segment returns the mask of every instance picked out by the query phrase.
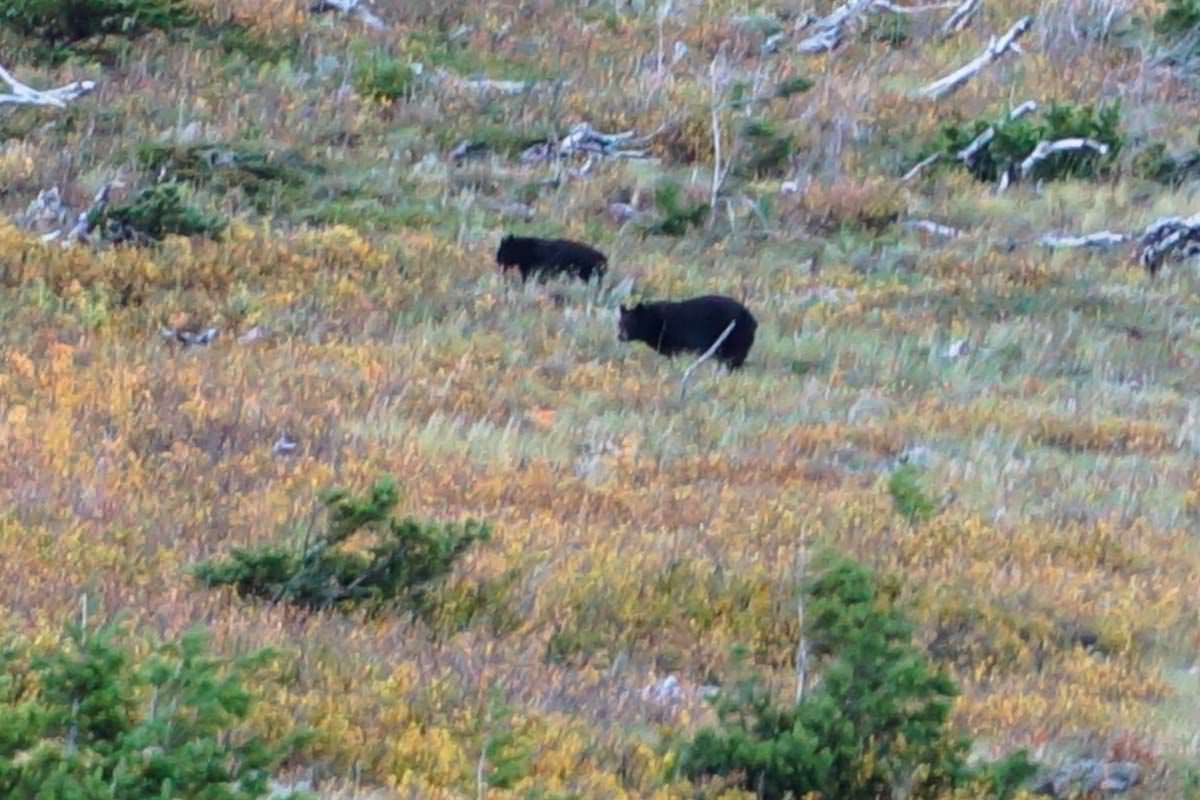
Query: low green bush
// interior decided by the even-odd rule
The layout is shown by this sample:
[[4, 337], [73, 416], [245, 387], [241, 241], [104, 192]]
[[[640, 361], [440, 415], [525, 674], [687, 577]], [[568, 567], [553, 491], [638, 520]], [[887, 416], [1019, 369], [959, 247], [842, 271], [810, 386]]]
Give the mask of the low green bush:
[[51, 800], [125, 800], [129, 798], [171, 798], [181, 800], [255, 800], [269, 795], [271, 773], [281, 760], [307, 737], [302, 731], [287, 736], [276, 746], [249, 732], [244, 724], [255, 700], [243, 681], [274, 657], [268, 649], [232, 661], [208, 654], [205, 632], [194, 628], [175, 641], [155, 645], [142, 657], [118, 622], [92, 629], [70, 624], [63, 642], [48, 649], [18, 642], [0, 648], [0, 797]]
[[[313, 538], [309, 530], [298, 543], [270, 544], [253, 548], [234, 548], [229, 558], [205, 561], [194, 567], [194, 575], [207, 587], [232, 586], [242, 596], [275, 602], [285, 602], [313, 610], [367, 606], [376, 611], [392, 604], [425, 611], [429, 587], [447, 575], [456, 561], [476, 542], [488, 540], [490, 532], [486, 524], [470, 521], [461, 524], [433, 523], [392, 516], [400, 495], [394, 481], [386, 477], [376, 482], [366, 496], [356, 497], [339, 488], [322, 493], [321, 500], [328, 517], [327, 529]], [[348, 549], [349, 539], [359, 532], [370, 532], [374, 541], [365, 548]]]
[[[1108, 150], [1104, 156], [1090, 149], [1055, 153], [1035, 165], [1031, 178], [1051, 180], [1073, 177], [1088, 178], [1098, 176], [1114, 164], [1124, 143], [1124, 136], [1120, 129], [1120, 104], [1114, 103], [1100, 107], [1053, 104], [1043, 112], [1035, 112], [1013, 119], [1006, 115], [999, 120], [978, 119], [968, 124], [957, 123], [945, 125], [932, 144], [919, 154], [918, 161], [935, 154], [943, 155], [943, 163], [966, 168], [980, 181], [996, 181], [1002, 174], [1013, 171], [1040, 143], [1070, 138], [1089, 138], [1107, 146]], [[994, 128], [994, 137], [966, 164], [957, 155], [989, 128]]]
[[356, 91], [364, 97], [383, 102], [392, 102], [410, 97], [415, 85], [415, 74], [408, 60], [381, 53], [375, 53], [366, 58], [355, 67], [353, 78]]
[[889, 478], [888, 489], [898, 513], [913, 522], [921, 522], [932, 516], [937, 506], [920, 485], [918, 468], [911, 464], [903, 464], [894, 470]]
[[680, 237], [685, 235], [689, 227], [701, 227], [710, 210], [709, 204], [701, 202], [687, 202], [684, 197], [682, 188], [675, 181], [664, 180], [656, 187], [654, 198], [658, 219], [644, 228], [647, 234]]
[[306, 201], [310, 193], [309, 180], [325, 172], [321, 165], [310, 163], [295, 151], [272, 153], [260, 147], [236, 142], [208, 142], [195, 144], [145, 143], [136, 148], [135, 157], [140, 166], [148, 172], [166, 175], [171, 181], [183, 181], [195, 186], [208, 188], [217, 195], [239, 190], [259, 214], [265, 214], [277, 208], [292, 208]]
[[768, 800], [816, 796], [841, 800], [879, 800], [883, 798], [935, 798], [960, 788], [976, 788], [997, 800], [1009, 799], [1036, 770], [1023, 751], [994, 764], [968, 765], [969, 739], [953, 734], [947, 723], [956, 687], [948, 676], [934, 667], [912, 641], [913, 629], [897, 607], [894, 592], [885, 590], [868, 570], [848, 558], [825, 555], [818, 564], [815, 576], [804, 588], [806, 629], [817, 680], [795, 704], [779, 704], [753, 674], [716, 694], [717, 726], [704, 728], [682, 746], [676, 768], [688, 778], [729, 782]]
[[104, 236], [110, 241], [140, 243], [148, 241], [157, 241], [170, 234], [186, 236], [197, 235], [215, 237], [223, 231], [227, 222], [219, 216], [208, 214], [189, 204], [181, 186], [172, 182], [159, 184], [141, 190], [128, 203], [102, 211], [93, 222], [101, 227]]
[[99, 35], [117, 35], [132, 39], [153, 30], [168, 31], [195, 26], [199, 21], [185, 0], [6, 0], [0, 7], [0, 23], [21, 35], [36, 38], [50, 45], [69, 45]]

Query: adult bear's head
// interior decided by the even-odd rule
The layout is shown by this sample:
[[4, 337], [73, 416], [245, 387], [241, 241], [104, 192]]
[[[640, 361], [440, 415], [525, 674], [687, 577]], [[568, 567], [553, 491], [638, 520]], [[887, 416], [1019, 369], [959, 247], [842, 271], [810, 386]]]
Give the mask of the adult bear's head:
[[652, 335], [650, 329], [653, 325], [654, 321], [652, 312], [642, 302], [635, 306], [628, 308], [623, 305], [619, 306], [618, 337], [620, 341], [631, 341], [645, 340], [648, 336]]

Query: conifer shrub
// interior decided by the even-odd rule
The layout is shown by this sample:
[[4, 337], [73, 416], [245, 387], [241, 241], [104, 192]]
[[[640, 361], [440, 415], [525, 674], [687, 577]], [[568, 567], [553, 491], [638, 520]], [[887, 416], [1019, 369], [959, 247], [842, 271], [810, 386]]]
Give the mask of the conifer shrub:
[[[355, 496], [340, 488], [327, 491], [320, 496], [327, 518], [327, 530], [314, 536], [307, 530], [297, 542], [234, 549], [229, 557], [204, 561], [194, 567], [194, 574], [205, 587], [232, 586], [241, 596], [273, 602], [285, 602], [313, 610], [366, 606], [374, 610], [397, 605], [420, 611], [428, 610], [429, 589], [448, 574], [457, 560], [476, 542], [488, 540], [491, 530], [480, 522], [434, 523], [392, 515], [400, 495], [394, 480], [387, 476], [376, 482], [365, 496]], [[359, 532], [371, 536], [369, 545], [352, 547], [352, 540]]]
[[1149, 145], [1139, 152], [1134, 158], [1131, 165], [1131, 171], [1135, 176], [1155, 181], [1168, 186], [1178, 186], [1200, 176], [1200, 149], [1174, 156], [1167, 149], [1165, 144], [1158, 142]]
[[689, 227], [701, 227], [710, 210], [709, 205], [703, 202], [690, 202], [685, 199], [682, 188], [675, 181], [663, 180], [655, 190], [654, 198], [658, 219], [644, 228], [646, 233], [654, 235], [663, 235], [673, 237], [681, 237], [685, 235]]
[[[944, 163], [967, 168], [977, 180], [994, 182], [1005, 172], [1014, 172], [1021, 162], [1031, 154], [1039, 143], [1071, 138], [1089, 138], [1107, 146], [1107, 153], [1102, 155], [1090, 149], [1063, 152], [1050, 155], [1035, 166], [1032, 173], [1033, 179], [1054, 180], [1074, 177], [1091, 178], [1100, 175], [1114, 164], [1124, 142], [1124, 136], [1120, 129], [1120, 105], [1118, 101], [1099, 107], [1052, 103], [1044, 112], [1034, 112], [1011, 120], [1007, 114], [999, 120], [978, 119], [969, 123], [952, 123], [944, 126], [932, 144], [921, 153], [919, 160], [940, 152]], [[989, 128], [994, 128], [994, 137], [965, 164], [957, 155]]]
[[947, 720], [957, 688], [948, 676], [934, 667], [912, 641], [913, 628], [896, 605], [895, 592], [883, 587], [870, 571], [850, 559], [826, 554], [819, 562], [814, 577], [804, 586], [806, 629], [811, 654], [817, 658], [817, 681], [793, 704], [778, 703], [755, 675], [740, 679], [713, 698], [718, 725], [704, 728], [682, 746], [676, 768], [686, 777], [733, 783], [766, 800], [811, 797], [865, 800], [888, 798], [934, 798], [958, 790], [973, 790], [1000, 800], [1011, 798], [1036, 769], [1022, 751], [999, 762], [976, 765], [966, 763], [971, 742], [950, 730]]
[[185, 236], [197, 235], [215, 237], [225, 229], [226, 221], [217, 215], [209, 214], [190, 204], [180, 183], [170, 182], [147, 187], [136, 194], [129, 202], [100, 212], [94, 222], [101, 227], [106, 239], [116, 242], [143, 243], [149, 241], [159, 241], [169, 234]]
[[7, 0], [0, 8], [0, 23], [21, 35], [39, 39], [49, 45], [68, 46], [99, 35], [117, 35], [127, 38], [135, 38], [152, 30], [171, 30], [195, 26], [199, 20], [184, 0]]
[[355, 89], [362, 96], [381, 102], [392, 102], [410, 97], [415, 87], [415, 74], [407, 59], [397, 58], [385, 53], [379, 52], [371, 55], [357, 65], [353, 75]]
[[166, 175], [172, 180], [210, 189], [214, 194], [223, 195], [231, 191], [240, 191], [259, 213], [268, 213], [272, 208], [298, 205], [306, 196], [310, 179], [323, 173], [321, 165], [308, 162], [296, 151], [273, 153], [259, 147], [241, 142], [206, 142], [190, 144], [160, 143], [144, 143], [136, 147], [135, 159], [146, 172]]
[[918, 468], [911, 464], [903, 464], [893, 471], [888, 482], [888, 490], [893, 499], [897, 512], [914, 523], [924, 521], [933, 516], [937, 506], [920, 485]]
[[85, 625], [69, 625], [63, 642], [48, 649], [17, 642], [0, 649], [0, 797], [19, 798], [110, 800], [169, 797], [180, 800], [253, 800], [269, 795], [272, 769], [308, 736], [302, 731], [283, 737], [281, 744], [271, 744], [247, 731], [243, 725], [255, 700], [243, 682], [274, 656], [268, 649], [231, 661], [208, 653], [205, 631], [194, 628], [175, 641], [158, 644], [141, 657], [118, 621], [90, 629]]
[[789, 164], [789, 160], [795, 148], [792, 135], [767, 118], [753, 117], [742, 122], [738, 132], [743, 145], [743, 153], [734, 171], [741, 178], [756, 178], [781, 175]]
[[1195, 35], [1200, 27], [1200, 0], [1170, 0], [1163, 12], [1154, 22], [1154, 30], [1158, 34], [1169, 39], [1177, 39]]

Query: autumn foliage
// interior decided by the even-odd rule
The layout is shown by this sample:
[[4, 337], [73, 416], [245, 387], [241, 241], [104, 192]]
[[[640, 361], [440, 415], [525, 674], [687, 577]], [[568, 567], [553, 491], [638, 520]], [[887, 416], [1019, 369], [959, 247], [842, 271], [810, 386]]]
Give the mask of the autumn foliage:
[[[1149, 152], [1188, 162], [1200, 117], [1183, 41], [1155, 30], [1155, 19], [1188, 20], [1186, 3], [990, 1], [963, 31], [940, 35], [948, 9], [923, 10], [902, 26], [854, 25], [832, 55], [795, 52], [803, 21], [785, 4], [664, 4], [417, 0], [372, 6], [387, 30], [295, 0], [202, 0], [194, 28], [82, 40], [56, 56], [12, 27], [0, 27], [2, 65], [36, 88], [94, 79], [98, 90], [62, 108], [0, 106], [0, 633], [42, 652], [59, 643], [83, 596], [161, 642], [202, 624], [213, 659], [273, 648], [279, 657], [242, 677], [253, 702], [234, 727], [273, 749], [297, 726], [313, 732], [303, 748], [271, 766], [280, 779], [309, 781], [323, 797], [678, 798], [753, 790], [680, 772], [678, 744], [720, 724], [705, 687], [731, 688], [741, 651], [766, 708], [791, 711], [802, 622], [796, 592], [813, 574], [805, 554], [827, 546], [881, 577], [912, 630], [892, 643], [959, 690], [933, 693], [939, 732], [973, 741], [968, 767], [1022, 751], [1049, 766], [1080, 756], [1133, 760], [1144, 768], [1143, 797], [1186, 798], [1195, 756], [1196, 526], [1200, 521], [1197, 276], [1187, 263], [1170, 263], [1150, 282], [1127, 249], [1048, 249], [1043, 234], [1138, 230], [1159, 216], [1192, 213], [1188, 179], [1155, 180], [1133, 166]], [[402, 485], [372, 524], [324, 551], [341, 564], [372, 565], [382, 541], [448, 545], [433, 568], [386, 603], [262, 603], [262, 592], [203, 586], [196, 565], [276, 547], [291, 576], [304, 542], [331, 530], [321, 492], [344, 486], [347, 500], [368, 500], [381, 474]], [[1120, 129], [1122, 147], [1096, 168], [998, 188], [957, 167], [901, 182], [914, 157], [951, 125], [995, 120], [1024, 99], [1097, 112], [1069, 130]], [[706, 294], [736, 296], [760, 322], [752, 355], [735, 375], [702, 365], [679, 400], [680, 364], [617, 341], [618, 305]], [[494, 254], [503, 233], [586, 240], [611, 257], [604, 287], [558, 281], [522, 286], [500, 274]], [[54, 237], [112, 181], [111, 207], [125, 225], [150, 207], [220, 224], [164, 226], [151, 236], [65, 247]], [[646, 159], [520, 157], [576, 123], [646, 137]], [[940, 102], [917, 97], [917, 89], [961, 66], [1023, 13], [1037, 16], [1022, 45]], [[713, 203], [714, 79], [723, 158], [737, 156]], [[489, 539], [438, 538], [468, 519], [486, 522]], [[68, 208], [31, 214], [31, 202], [55, 185]], [[924, 219], [955, 229], [957, 237], [911, 224]], [[860, 762], [867, 778], [898, 768]], [[213, 329], [207, 345], [178, 334]]]

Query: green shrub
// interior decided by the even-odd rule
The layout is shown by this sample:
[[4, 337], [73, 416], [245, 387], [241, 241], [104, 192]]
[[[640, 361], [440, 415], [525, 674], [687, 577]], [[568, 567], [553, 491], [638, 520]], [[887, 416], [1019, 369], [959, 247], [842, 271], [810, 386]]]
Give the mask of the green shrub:
[[776, 86], [774, 94], [775, 98], [787, 98], [797, 94], [801, 94], [811, 89], [814, 84], [812, 80], [801, 76], [793, 76], [782, 81]]
[[659, 219], [645, 228], [645, 233], [678, 237], [685, 235], [688, 227], [700, 227], [710, 210], [709, 205], [702, 202], [684, 203], [682, 188], [675, 181], [664, 180], [656, 187], [654, 198]]
[[0, 8], [0, 23], [21, 35], [40, 39], [47, 43], [68, 45], [99, 35], [118, 35], [132, 39], [153, 30], [170, 30], [194, 26], [198, 21], [184, 0], [7, 0]]
[[129, 203], [101, 212], [94, 222], [103, 226], [105, 238], [118, 242], [141, 242], [149, 240], [158, 241], [168, 234], [216, 236], [224, 229], [226, 222], [218, 216], [207, 214], [187, 203], [181, 185], [174, 183], [162, 183], [142, 190]]
[[876, 13], [869, 16], [862, 35], [864, 39], [887, 44], [894, 48], [903, 46], [909, 39], [911, 26], [910, 17], [904, 14], [888, 13]]
[[234, 22], [227, 22], [212, 27], [205, 32], [206, 37], [215, 42], [227, 56], [239, 55], [247, 61], [258, 64], [273, 64], [283, 61], [294, 61], [300, 54], [300, 40], [282, 33], [269, 34], [256, 31]]
[[481, 747], [478, 776], [486, 786], [498, 789], [512, 789], [515, 784], [529, 774], [531, 763], [531, 751], [521, 740], [513, 722], [514, 708], [506, 703], [498, 691], [492, 690], [485, 722], [485, 735]]
[[805, 586], [806, 635], [821, 666], [818, 682], [795, 705], [778, 706], [755, 675], [740, 680], [714, 698], [719, 725], [703, 729], [681, 749], [678, 770], [692, 779], [721, 777], [767, 800], [816, 796], [841, 800], [876, 800], [895, 797], [934, 798], [960, 787], [979, 785], [1000, 800], [1008, 799], [1035, 770], [1022, 751], [998, 763], [971, 767], [965, 762], [971, 742], [950, 732], [947, 722], [956, 687], [946, 675], [934, 669], [912, 641], [912, 627], [896, 607], [890, 592], [881, 591], [872, 573], [853, 561], [835, 556], [822, 557], [815, 578]]
[[299, 204], [306, 196], [305, 190], [311, 177], [324, 173], [320, 167], [309, 163], [294, 151], [275, 154], [247, 144], [228, 142], [185, 144], [146, 143], [138, 146], [135, 153], [136, 161], [145, 171], [166, 175], [173, 181], [185, 181], [193, 185], [208, 187], [221, 196], [234, 190], [240, 190], [259, 213], [265, 213], [280, 205], [289, 207]]
[[1032, 177], [1047, 180], [1075, 177], [1093, 177], [1114, 164], [1124, 141], [1120, 126], [1120, 101], [1098, 108], [1053, 104], [1043, 113], [1026, 114], [1014, 120], [1005, 115], [1000, 121], [977, 120], [968, 125], [950, 124], [943, 127], [935, 141], [920, 155], [919, 160], [936, 153], [943, 154], [945, 163], [964, 166], [956, 155], [990, 127], [995, 129], [995, 136], [966, 166], [977, 179], [990, 182], [1015, 169], [1041, 142], [1077, 137], [1090, 138], [1108, 146], [1108, 152], [1103, 157], [1091, 150], [1057, 153], [1042, 160], [1034, 169]]
[[303, 733], [284, 737], [282, 745], [272, 746], [242, 727], [254, 700], [242, 681], [273, 657], [269, 650], [231, 661], [208, 655], [205, 633], [195, 628], [176, 641], [158, 645], [142, 658], [135, 655], [115, 622], [92, 630], [76, 625], [68, 626], [65, 642], [47, 652], [37, 652], [31, 645], [17, 644], [0, 651], [0, 797], [52, 800], [123, 800], [127, 798], [177, 798], [181, 800], [252, 800], [268, 795], [271, 772], [288, 752], [304, 740]]
[[1138, 177], [1149, 179], [1167, 185], [1176, 186], [1200, 175], [1200, 150], [1195, 150], [1177, 158], [1170, 155], [1163, 143], [1153, 143], [1137, 154], [1133, 160], [1131, 167], [1132, 173]]
[[918, 481], [919, 470], [913, 464], [904, 464], [893, 471], [888, 482], [888, 490], [893, 499], [897, 511], [912, 522], [921, 522], [931, 517], [937, 508], [934, 502], [925, 492]]
[[750, 118], [743, 123], [739, 132], [744, 150], [735, 171], [740, 177], [761, 177], [780, 174], [787, 165], [793, 151], [793, 137], [788, 133], [780, 131], [775, 124], [768, 120], [759, 118]]
[[1200, 24], [1200, 0], [1169, 0], [1166, 10], [1154, 21], [1154, 29], [1157, 34], [1169, 38], [1178, 38], [1195, 33], [1197, 28]]
[[[366, 605], [376, 610], [394, 603], [425, 611], [428, 587], [449, 573], [453, 565], [473, 543], [490, 538], [488, 528], [480, 523], [438, 524], [391, 516], [400, 496], [393, 480], [387, 477], [376, 482], [365, 497], [355, 497], [338, 488], [320, 495], [328, 517], [328, 529], [312, 542], [308, 531], [298, 545], [267, 545], [254, 548], [235, 548], [229, 558], [205, 561], [194, 567], [194, 574], [206, 587], [232, 585], [240, 595], [275, 602], [286, 602], [314, 610]], [[345, 547], [360, 530], [372, 533], [374, 541], [369, 547], [352, 549]]]
[[414, 87], [415, 75], [408, 61], [377, 52], [359, 63], [354, 70], [354, 85], [357, 92], [362, 96], [379, 101], [390, 102], [410, 97]]

